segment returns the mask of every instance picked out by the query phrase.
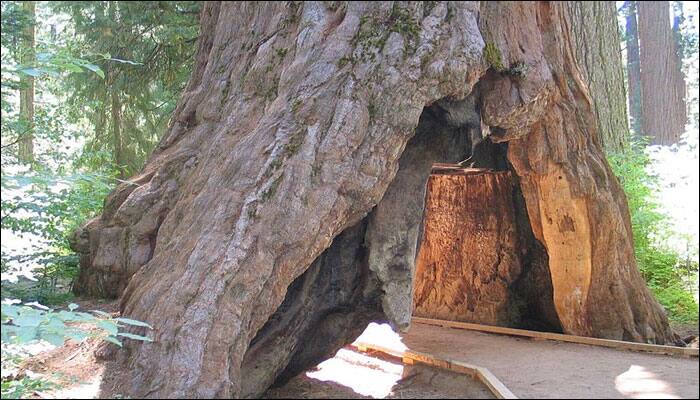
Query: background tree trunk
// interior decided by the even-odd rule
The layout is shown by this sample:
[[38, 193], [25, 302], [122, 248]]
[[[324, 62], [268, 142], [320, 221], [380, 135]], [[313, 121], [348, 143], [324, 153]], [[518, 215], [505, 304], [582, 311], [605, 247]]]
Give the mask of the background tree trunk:
[[642, 97], [641, 105], [643, 118], [642, 133], [650, 137], [652, 144], [670, 145], [678, 142], [685, 129], [686, 120], [685, 89], [685, 83], [682, 69], [682, 61], [678, 54], [677, 47], [671, 26], [669, 5], [668, 1], [646, 1], [637, 3], [640, 46]]
[[575, 55], [592, 99], [597, 120], [599, 135], [604, 148], [611, 150], [621, 149], [628, 131], [627, 104], [622, 67], [623, 66], [620, 48], [620, 40], [617, 21], [617, 8], [614, 1], [571, 1], [566, 3], [571, 17], [572, 36]]
[[[20, 78], [20, 120], [25, 122], [26, 126], [25, 130], [21, 133], [21, 137], [18, 143], [18, 158], [20, 162], [30, 164], [34, 161], [34, 77], [22, 74]], [[21, 54], [20, 63], [27, 66], [33, 66], [35, 59], [35, 33], [36, 1], [26, 1], [22, 3], [22, 8], [29, 20], [25, 28], [22, 33], [20, 50]]]
[[641, 105], [642, 100], [641, 95], [641, 76], [640, 61], [639, 38], [637, 24], [637, 6], [635, 1], [626, 1], [624, 6], [626, 14], [626, 33], [625, 37], [627, 57], [627, 73], [628, 85], [627, 89], [629, 113], [630, 113], [630, 126], [632, 131], [637, 135], [641, 135], [643, 118]]
[[112, 121], [111, 125], [112, 129], [113, 153], [113, 161], [119, 173], [119, 179], [125, 179], [126, 175], [125, 171], [127, 163], [124, 152], [124, 143], [122, 137], [122, 105], [116, 88], [113, 88], [111, 92], [111, 115]]
[[[575, 62], [567, 17], [561, 3], [393, 2], [211, 3], [204, 6], [196, 69], [173, 115], [173, 124], [142, 171], [128, 184], [119, 185], [106, 200], [103, 215], [76, 233], [74, 247], [84, 253], [78, 291], [118, 295], [123, 285], [122, 314], [153, 324], [153, 343], [129, 342], [117, 360], [127, 366], [123, 375], [105, 374], [124, 395], [154, 397], [220, 397], [260, 395], [274, 380], [284, 379], [346, 343], [371, 318], [385, 317], [398, 328], [410, 321], [411, 288], [425, 186], [432, 162], [456, 162], [471, 154], [470, 128], [483, 124], [491, 134], [482, 147], [493, 154], [483, 159], [502, 160], [518, 178], [535, 241], [547, 252], [554, 307], [565, 333], [663, 343], [674, 339], [663, 311], [645, 286], [634, 261], [627, 201], [602, 152], [590, 97]], [[487, 42], [503, 65], [527, 64], [525, 75], [494, 71], [483, 56]], [[478, 97], [476, 102], [464, 101], [470, 94]], [[466, 116], [479, 114], [481, 123]]]

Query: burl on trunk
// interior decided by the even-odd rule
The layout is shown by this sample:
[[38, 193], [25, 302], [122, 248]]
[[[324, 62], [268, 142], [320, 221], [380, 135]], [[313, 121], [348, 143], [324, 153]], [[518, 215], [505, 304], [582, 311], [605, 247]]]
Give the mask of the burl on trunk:
[[478, 150], [480, 143], [507, 143], [507, 166], [519, 181], [534, 239], [548, 255], [548, 263], [538, 268], [551, 281], [553, 306], [563, 331], [574, 334], [663, 343], [673, 339], [664, 313], [646, 288], [635, 264], [626, 200], [601, 151], [589, 96], [572, 55], [567, 17], [560, 3], [483, 2], [210, 2], [203, 7], [196, 68], [172, 118], [171, 127], [140, 174], [115, 189], [106, 200], [103, 215], [76, 233], [75, 248], [83, 253], [76, 293], [122, 295], [122, 314], [154, 325], [153, 343], [129, 342], [117, 357], [128, 368], [116, 378], [122, 394], [138, 397], [223, 397], [260, 395], [267, 387], [337, 349], [370, 319], [386, 318], [402, 328], [410, 321], [413, 267], [422, 214], [425, 184], [433, 162], [458, 162]]

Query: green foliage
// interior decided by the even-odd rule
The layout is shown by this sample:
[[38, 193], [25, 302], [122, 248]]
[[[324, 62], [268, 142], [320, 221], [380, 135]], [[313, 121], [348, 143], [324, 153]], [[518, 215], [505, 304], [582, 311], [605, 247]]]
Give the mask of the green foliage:
[[[44, 340], [56, 346], [61, 346], [67, 337], [80, 342], [87, 337], [83, 330], [65, 325], [70, 322], [94, 322], [104, 323], [106, 327], [99, 326], [105, 333], [116, 334], [117, 324], [108, 320], [98, 322], [92, 314], [70, 311], [61, 311], [43, 310], [25, 305], [2, 304], [2, 343], [9, 343], [22, 344], [37, 340]], [[113, 327], [114, 332], [109, 328]]]
[[18, 288], [13, 285], [3, 285], [3, 296], [21, 299], [25, 301], [38, 301], [44, 304], [56, 304], [71, 299], [70, 295], [57, 290], [58, 284], [64, 284], [69, 287], [78, 272], [78, 256], [71, 251], [68, 239], [75, 228], [87, 219], [97, 215], [101, 211], [103, 199], [115, 183], [114, 179], [100, 175], [79, 173], [68, 175], [56, 175], [45, 172], [20, 175], [2, 175], [2, 186], [3, 190], [1, 227], [23, 237], [32, 238], [33, 244], [28, 244], [19, 252], [9, 254], [2, 252], [2, 268], [4, 273], [13, 265], [35, 264], [34, 276], [39, 279], [36, 285], [31, 287]]
[[[20, 2], [2, 2], [2, 83], [2, 116], [1, 123], [3, 144], [2, 149], [2, 166], [17, 162], [16, 157], [17, 144], [22, 139], [30, 135], [40, 142], [48, 141], [59, 142], [68, 138], [70, 131], [65, 129], [65, 114], [43, 100], [47, 92], [52, 92], [54, 83], [72, 74], [82, 76], [93, 75], [98, 78], [105, 75], [100, 67], [84, 57], [75, 56], [64, 46], [58, 46], [54, 42], [43, 40], [40, 31], [34, 47], [26, 48], [22, 41], [23, 31], [27, 25], [38, 25], [22, 8]], [[34, 113], [32, 121], [28, 121], [18, 113], [18, 90], [25, 88], [29, 77], [35, 78]], [[62, 162], [65, 157], [65, 148], [46, 148], [41, 146], [34, 149], [37, 161], [41, 163], [52, 162]], [[32, 58], [32, 63], [21, 63]], [[33, 57], [26, 57], [31, 53]]]
[[[1, 307], [1, 319], [3, 354], [3, 368], [15, 366], [22, 357], [10, 351], [10, 345], [21, 345], [40, 340], [45, 341], [55, 346], [61, 346], [67, 338], [80, 342], [90, 337], [101, 339], [122, 347], [122, 338], [141, 341], [152, 341], [150, 337], [127, 332], [120, 332], [120, 330], [129, 326], [135, 326], [149, 330], [153, 328], [147, 323], [127, 318], [112, 318], [110, 314], [95, 310], [91, 313], [76, 311], [79, 305], [71, 303], [67, 306], [68, 310], [54, 310], [34, 304], [12, 304], [4, 301]], [[36, 390], [42, 390], [53, 389], [55, 385], [44, 379], [36, 379], [28, 377], [16, 380], [7, 380], [2, 382], [2, 398], [22, 398]]]
[[29, 75], [36, 78], [46, 74], [59, 78], [64, 71], [75, 73], [80, 73], [89, 71], [93, 72], [103, 80], [105, 75], [101, 68], [92, 62], [72, 56], [63, 49], [59, 49], [54, 52], [46, 51], [36, 54], [36, 62], [31, 65], [18, 65], [13, 68], [8, 68], [7, 72]]
[[[101, 212], [105, 196], [118, 182], [139, 169], [166, 128], [175, 103], [191, 72], [198, 30], [199, 2], [37, 2], [35, 14], [25, 11], [22, 2], [2, 1], [2, 77], [1, 82], [2, 172], [1, 176], [3, 248], [0, 259], [3, 274], [28, 273], [36, 280], [22, 279], [14, 283], [2, 282], [2, 298], [20, 299], [18, 304], [4, 300], [2, 306], [2, 369], [27, 355], [22, 350], [27, 343], [41, 340], [60, 346], [67, 337], [80, 341], [92, 335], [120, 346], [124, 340], [150, 341], [145, 332], [151, 329], [148, 324], [128, 318], [114, 318], [100, 311], [82, 312], [73, 304], [62, 310], [40, 306], [64, 304], [72, 299], [71, 286], [78, 272], [79, 257], [70, 248], [69, 240], [75, 228]], [[21, 398], [53, 387], [44, 379], [29, 377], [2, 381], [2, 398]], [[28, 89], [28, 82], [34, 82], [33, 118], [19, 117], [20, 90]], [[33, 140], [33, 163], [29, 166], [18, 161], [18, 143], [28, 136]], [[31, 24], [36, 32], [33, 46], [24, 35]], [[278, 48], [277, 54], [282, 59], [288, 50]], [[15, 245], [8, 246], [10, 236]]]
[[148, 1], [140, 2], [123, 1], [101, 2], [51, 2], [53, 12], [69, 14], [71, 18], [62, 35], [71, 35], [70, 50], [75, 53], [96, 55], [95, 63], [104, 71], [104, 80], [96, 77], [72, 76], [63, 82], [63, 92], [70, 111], [69, 122], [89, 126], [87, 141], [77, 165], [100, 168], [108, 163], [118, 170], [122, 179], [139, 170], [166, 129], [179, 94], [183, 90], [192, 69], [198, 34], [198, 14], [201, 3], [189, 1], [161, 2]]
[[524, 78], [527, 74], [528, 70], [529, 72], [530, 67], [529, 65], [523, 62], [514, 62], [506, 72], [509, 75], [520, 78]]
[[[70, 250], [68, 238], [76, 227], [99, 213], [105, 196], [117, 182], [139, 169], [165, 129], [176, 100], [190, 74], [198, 28], [199, 2], [45, 2], [37, 4], [35, 19], [23, 9], [21, 2], [2, 2], [2, 229], [27, 242], [26, 247], [9, 252], [4, 246], [1, 255], [3, 273], [12, 269], [33, 270], [37, 283], [3, 284], [2, 295], [48, 304], [56, 304], [72, 298], [66, 292], [78, 272], [78, 256]], [[25, 77], [34, 77], [34, 115], [31, 122], [19, 117], [18, 94]], [[17, 145], [29, 133], [34, 141], [34, 162], [29, 172], [24, 168], [18, 168]], [[35, 25], [36, 48], [23, 48], [23, 35], [28, 25]], [[45, 22], [47, 16], [63, 18], [61, 23]], [[32, 59], [31, 65], [23, 65], [20, 60]], [[32, 58], [22, 57], [27, 52], [34, 54]], [[282, 58], [287, 50], [279, 49]]]
[[[81, 140], [81, 130], [67, 129], [68, 109], [42, 100], [46, 97], [54, 98], [58, 95], [56, 83], [75, 74], [76, 79], [104, 78], [104, 71], [92, 61], [76, 56], [70, 48], [51, 41], [37, 40], [35, 62], [31, 65], [18, 64], [23, 51], [17, 39], [26, 24], [37, 24], [37, 37], [42, 39], [41, 26], [27, 17], [15, 2], [3, 2], [3, 27], [2, 46], [13, 50], [2, 54], [2, 130], [3, 148], [1, 185], [2, 191], [2, 212], [1, 227], [25, 242], [24, 248], [8, 250], [4, 245], [0, 258], [3, 273], [21, 268], [25, 271], [34, 268], [34, 276], [39, 280], [34, 284], [2, 284], [2, 295], [29, 301], [38, 301], [45, 304], [57, 304], [71, 299], [72, 295], [65, 292], [78, 272], [78, 257], [69, 248], [68, 237], [74, 228], [101, 210], [103, 198], [115, 183], [109, 168], [102, 168], [101, 173], [92, 173], [76, 170], [72, 164], [74, 157], [69, 146], [61, 144]], [[19, 118], [15, 91], [20, 88], [20, 79], [23, 75], [35, 77], [35, 110], [32, 122]], [[30, 171], [17, 167], [16, 149], [12, 148], [30, 127], [34, 141], [35, 162]], [[105, 60], [106, 55], [97, 55], [92, 59]], [[7, 26], [16, 36], [5, 34]]]
[[493, 42], [487, 42], [483, 50], [483, 56], [487, 64], [497, 72], [503, 72], [504, 70], [500, 51]]
[[19, 233], [33, 233], [51, 241], [67, 243], [66, 234], [83, 222], [87, 216], [95, 215], [101, 210], [102, 200], [116, 181], [111, 177], [89, 173], [53, 174], [49, 171], [40, 171], [19, 175], [1, 175], [2, 188], [17, 194], [12, 197], [2, 197], [2, 227]]
[[656, 200], [656, 194], [658, 186], [657, 179], [647, 172], [650, 160], [644, 151], [646, 144], [645, 140], [634, 137], [627, 140], [627, 146], [620, 151], [608, 154], [608, 159], [613, 170], [622, 185], [627, 197], [630, 211], [635, 250], [639, 268], [649, 287], [659, 301], [667, 310], [671, 319], [680, 322], [698, 322], [698, 305], [688, 287], [692, 281], [692, 277], [698, 273], [698, 264], [659, 243], [659, 238], [668, 237], [670, 228], [664, 222], [667, 217], [662, 213]]
[[17, 380], [3, 380], [1, 386], [1, 394], [3, 399], [14, 399], [29, 398], [35, 391], [47, 391], [55, 388], [57, 385], [44, 379], [33, 378], [29, 377], [24, 377]]

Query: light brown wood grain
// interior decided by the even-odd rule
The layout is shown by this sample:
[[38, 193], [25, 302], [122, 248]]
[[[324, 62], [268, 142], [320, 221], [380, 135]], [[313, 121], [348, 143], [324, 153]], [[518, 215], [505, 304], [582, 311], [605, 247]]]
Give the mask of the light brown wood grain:
[[425, 317], [491, 324], [512, 325], [517, 317], [510, 308], [511, 294], [510, 286], [520, 276], [521, 268], [518, 233], [515, 224], [515, 213], [513, 201], [513, 184], [510, 172], [463, 168], [440, 164], [434, 168], [427, 185], [424, 218], [424, 234], [416, 265], [416, 274], [414, 286], [414, 315]]

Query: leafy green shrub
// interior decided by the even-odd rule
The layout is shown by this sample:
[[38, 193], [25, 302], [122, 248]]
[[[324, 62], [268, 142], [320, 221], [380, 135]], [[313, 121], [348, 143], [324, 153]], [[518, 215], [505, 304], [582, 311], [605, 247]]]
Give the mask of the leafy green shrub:
[[42, 391], [51, 390], [57, 386], [51, 382], [44, 379], [40, 379], [29, 377], [23, 377], [22, 379], [12, 380], [3, 380], [1, 386], [1, 394], [3, 399], [16, 399], [27, 398], [36, 391]]
[[647, 168], [651, 162], [644, 150], [647, 141], [637, 138], [629, 138], [626, 147], [620, 151], [608, 153], [608, 159], [627, 196], [630, 211], [635, 251], [640, 271], [659, 302], [664, 306], [672, 320], [685, 323], [696, 323], [698, 319], [698, 305], [693, 295], [686, 287], [686, 280], [699, 271], [697, 262], [684, 259], [683, 255], [665, 247], [658, 239], [666, 237], [670, 234], [670, 228], [666, 222], [666, 216], [661, 212], [656, 196], [658, 189], [657, 178], [649, 173]]
[[59, 304], [71, 299], [71, 295], [67, 293], [72, 281], [77, 276], [79, 258], [70, 248], [68, 240], [71, 233], [77, 226], [100, 212], [104, 198], [116, 181], [110, 177], [94, 174], [79, 174], [66, 175], [54, 174], [48, 171], [43, 171], [24, 175], [2, 175], [2, 211], [1, 228], [9, 230], [18, 236], [26, 235], [32, 237], [35, 243], [11, 254], [2, 253], [2, 271], [6, 272], [12, 266], [33, 267], [33, 274], [38, 280], [37, 284], [18, 287], [4, 283], [2, 290], [3, 297], [18, 298], [24, 301], [36, 301], [48, 305]]
[[659, 301], [668, 311], [672, 320], [683, 323], [691, 323], [696, 324], [698, 321], [699, 306], [692, 294], [682, 288], [676, 285], [667, 287], [652, 287], [652, 290]]
[[[39, 340], [45, 341], [55, 346], [61, 346], [69, 338], [79, 342], [89, 337], [96, 337], [122, 347], [122, 338], [144, 341], [153, 341], [148, 337], [126, 332], [120, 332], [120, 328], [128, 326], [134, 326], [152, 329], [149, 324], [128, 318], [113, 318], [110, 314], [95, 310], [90, 313], [76, 311], [78, 304], [68, 304], [68, 310], [54, 310], [35, 304], [13, 304], [4, 300], [1, 306], [1, 314], [2, 368], [13, 368], [23, 359], [22, 345]], [[2, 398], [23, 398], [37, 390], [46, 390], [55, 388], [55, 384], [43, 378], [25, 377], [18, 379], [2, 379]], [[94, 329], [84, 328], [84, 323]], [[15, 345], [14, 350], [8, 345]]]
[[496, 71], [501, 72], [505, 69], [502, 62], [500, 50], [496, 47], [495, 43], [491, 42], [487, 42], [483, 50], [483, 56], [487, 64]]
[[[62, 310], [42, 309], [29, 305], [2, 304], [1, 308], [2, 328], [2, 343], [24, 344], [36, 340], [44, 340], [56, 346], [61, 346], [68, 337], [79, 342], [90, 336], [97, 336], [121, 347], [122, 343], [117, 337], [123, 337], [136, 340], [151, 341], [149, 337], [123, 332], [119, 332], [119, 328], [130, 325], [153, 329], [149, 324], [128, 318], [112, 318], [109, 314], [94, 309], [93, 314], [75, 311], [79, 306], [75, 304], [69, 304], [68, 311]], [[72, 323], [87, 323], [97, 328], [97, 333], [90, 333], [84, 329], [69, 324]]]

